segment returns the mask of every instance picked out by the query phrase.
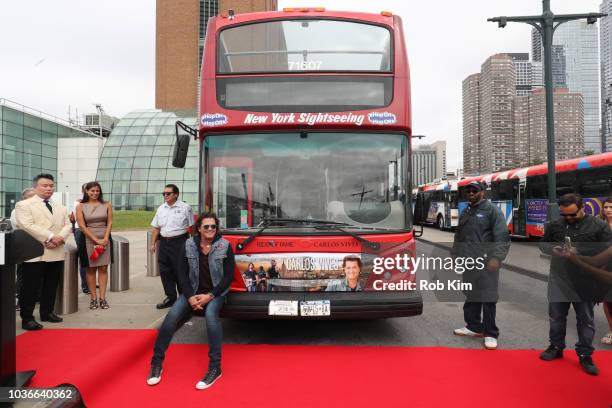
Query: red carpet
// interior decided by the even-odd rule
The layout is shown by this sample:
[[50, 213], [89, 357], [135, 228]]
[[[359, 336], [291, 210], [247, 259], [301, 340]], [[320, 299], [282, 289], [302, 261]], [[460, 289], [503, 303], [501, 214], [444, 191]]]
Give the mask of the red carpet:
[[591, 377], [580, 371], [574, 351], [566, 353], [565, 359], [547, 363], [537, 359], [538, 351], [524, 350], [473, 350], [432, 347], [281, 346], [263, 345], [225, 345], [223, 351], [223, 376], [210, 390], [195, 391], [195, 384], [206, 371], [207, 345], [172, 345], [167, 353], [161, 384], [151, 388], [146, 383], [156, 330], [92, 330], [46, 329], [39, 332], [29, 332], [17, 338], [17, 370], [37, 370], [32, 387], [54, 386], [61, 383], [72, 383], [79, 388], [88, 407], [159, 407], [195, 405], [213, 407], [348, 407], [507, 407], [562, 407], [609, 408], [612, 403], [612, 351], [596, 352], [595, 360], [602, 372], [599, 377]]

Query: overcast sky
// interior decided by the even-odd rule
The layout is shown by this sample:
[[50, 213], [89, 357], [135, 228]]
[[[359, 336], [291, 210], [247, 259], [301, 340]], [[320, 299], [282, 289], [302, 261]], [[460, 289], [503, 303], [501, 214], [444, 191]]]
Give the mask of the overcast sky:
[[[68, 118], [69, 105], [73, 119], [78, 108], [79, 115], [95, 111], [94, 104], [101, 103], [108, 114], [120, 117], [133, 110], [154, 107], [155, 69], [155, 0], [108, 0], [102, 1], [80, 0], [29, 0], [3, 2], [0, 12], [0, 96], [64, 119]], [[461, 82], [467, 76], [480, 70], [480, 66], [488, 56], [500, 52], [530, 52], [530, 26], [511, 22], [504, 30], [486, 21], [487, 17], [541, 14], [542, 0], [441, 0], [435, 1], [399, 0], [279, 0], [279, 8], [295, 6], [323, 6], [328, 9], [378, 12], [387, 10], [402, 16], [411, 68], [413, 116], [414, 133], [427, 135], [423, 142], [447, 140], [448, 169], [453, 170], [461, 164], [462, 121], [461, 116]], [[551, 9], [557, 14], [595, 12], [599, 10], [600, 0], [551, 0]]]

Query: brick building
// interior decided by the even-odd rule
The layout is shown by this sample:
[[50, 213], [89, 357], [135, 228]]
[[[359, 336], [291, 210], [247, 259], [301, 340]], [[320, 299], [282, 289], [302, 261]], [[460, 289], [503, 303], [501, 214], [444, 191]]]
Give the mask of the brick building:
[[156, 90], [155, 105], [156, 109], [173, 110], [196, 110], [197, 106], [200, 66], [208, 19], [220, 13], [227, 13], [228, 9], [233, 9], [236, 14], [252, 12], [277, 10], [277, 0], [156, 0]]

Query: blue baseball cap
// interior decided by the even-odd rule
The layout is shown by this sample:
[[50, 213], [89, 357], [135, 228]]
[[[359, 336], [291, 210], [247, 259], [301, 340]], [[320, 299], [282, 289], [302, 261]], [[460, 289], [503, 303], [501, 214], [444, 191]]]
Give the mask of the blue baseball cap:
[[481, 191], [485, 189], [484, 185], [481, 183], [477, 181], [472, 181], [465, 187], [468, 188], [473, 188], [479, 191]]

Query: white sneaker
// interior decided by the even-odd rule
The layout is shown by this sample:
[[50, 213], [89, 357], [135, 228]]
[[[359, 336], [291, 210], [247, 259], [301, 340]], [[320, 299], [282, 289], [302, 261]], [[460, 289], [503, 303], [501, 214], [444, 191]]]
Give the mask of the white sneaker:
[[196, 385], [196, 389], [201, 390], [208, 388], [214, 384], [221, 376], [222, 373], [220, 368], [210, 368], [202, 379]]
[[453, 333], [456, 335], [461, 336], [478, 337], [482, 337], [482, 333], [477, 333], [470, 330], [466, 327], [461, 327], [463, 328], [455, 329]]
[[161, 375], [162, 371], [161, 367], [157, 366], [152, 366], [150, 372], [149, 377], [147, 380], [147, 384], [151, 386], [158, 384], [161, 380]]
[[491, 350], [493, 350], [497, 349], [498, 343], [496, 338], [490, 337], [485, 337], [484, 341], [484, 345], [486, 349]]

